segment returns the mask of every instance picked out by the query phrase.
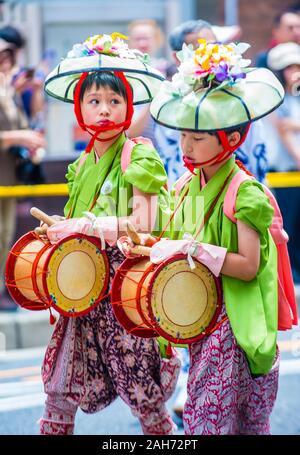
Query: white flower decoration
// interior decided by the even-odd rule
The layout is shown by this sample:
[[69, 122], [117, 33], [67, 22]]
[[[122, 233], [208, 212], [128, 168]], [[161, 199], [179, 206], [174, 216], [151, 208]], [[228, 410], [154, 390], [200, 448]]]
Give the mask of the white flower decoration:
[[104, 182], [101, 188], [101, 194], [106, 195], [111, 194], [113, 187], [112, 183], [109, 181], [105, 181], [107, 182]]

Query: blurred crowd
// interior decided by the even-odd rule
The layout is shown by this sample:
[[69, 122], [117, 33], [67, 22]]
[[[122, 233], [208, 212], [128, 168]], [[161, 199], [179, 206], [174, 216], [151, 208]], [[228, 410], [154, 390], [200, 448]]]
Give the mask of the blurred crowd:
[[[32, 68], [23, 68], [19, 63], [20, 56], [25, 45], [25, 41], [19, 30], [9, 25], [0, 28], [0, 186], [11, 186], [21, 183], [27, 184], [40, 183], [44, 180], [40, 163], [43, 157], [45, 148], [44, 127], [44, 120], [45, 111], [43, 89], [44, 74]], [[4, 270], [6, 259], [14, 237], [16, 220], [16, 198], [0, 197], [0, 308], [6, 310], [7, 301], [3, 298], [5, 293], [4, 278]]]
[[[20, 183], [31, 184], [45, 182], [45, 177], [41, 163], [45, 153], [45, 121], [47, 109], [43, 91], [44, 79], [50, 69], [43, 62], [36, 68], [20, 66], [20, 57], [26, 45], [24, 38], [16, 28], [7, 25], [0, 28], [0, 186], [13, 185]], [[245, 142], [237, 152], [238, 158], [259, 181], [264, 181], [266, 171], [287, 172], [300, 170], [300, 102], [298, 97], [300, 86], [300, 5], [279, 12], [275, 18], [271, 31], [267, 48], [258, 54], [252, 63], [255, 66], [265, 66], [274, 71], [284, 85], [286, 92], [285, 100], [280, 108], [265, 118], [254, 123]], [[132, 21], [128, 26], [129, 46], [150, 55], [153, 66], [160, 70], [167, 79], [171, 79], [179, 63], [176, 53], [181, 50], [183, 43], [196, 47], [200, 38], [210, 41], [227, 43], [239, 40], [243, 41], [243, 31], [239, 26], [221, 27], [201, 19], [191, 20], [180, 24], [166, 37], [157, 22], [151, 18]], [[182, 163], [178, 131], [165, 128], [154, 122], [151, 118], [148, 105], [136, 107], [131, 127], [128, 132], [130, 137], [143, 136], [150, 138], [157, 149], [165, 165], [169, 180], [169, 189], [185, 170]], [[300, 187], [289, 187], [276, 191], [276, 195], [283, 213], [286, 229], [290, 237], [290, 254], [295, 282], [300, 284], [300, 239], [297, 234], [299, 227], [298, 205], [300, 201]], [[16, 215], [16, 200], [11, 198], [0, 198], [0, 310], [4, 308], [1, 299], [4, 292], [3, 274], [5, 261], [14, 236]], [[171, 59], [164, 58], [167, 43], [171, 50]]]
[[[299, 97], [300, 83], [300, 4], [283, 10], [276, 15], [270, 34], [268, 48], [257, 55], [252, 64], [259, 67], [267, 67], [273, 71], [283, 84], [286, 94], [284, 102], [281, 107], [267, 117], [252, 124], [246, 140], [237, 153], [237, 157], [258, 180], [264, 182], [267, 171], [278, 172], [287, 172], [300, 171], [300, 101]], [[196, 47], [200, 38], [210, 42], [220, 42], [227, 43], [238, 40], [243, 40], [242, 31], [239, 26], [223, 27], [213, 25], [202, 19], [188, 21], [178, 25], [167, 38], [172, 54], [172, 62], [159, 57], [161, 48], [165, 40], [161, 30], [154, 20], [141, 20], [132, 22], [128, 27], [130, 45], [150, 55], [152, 59], [152, 64], [164, 74], [167, 79], [171, 79], [179, 63], [176, 53], [182, 49], [183, 43]], [[167, 171], [170, 187], [185, 170], [181, 158], [179, 132], [160, 126], [151, 119], [148, 106], [140, 106], [135, 109], [135, 115], [129, 133], [132, 137], [142, 135], [150, 138], [159, 152]], [[300, 238], [297, 234], [300, 228], [300, 186], [276, 189], [276, 196], [283, 214], [286, 229], [290, 237], [289, 248], [295, 284], [300, 284]]]

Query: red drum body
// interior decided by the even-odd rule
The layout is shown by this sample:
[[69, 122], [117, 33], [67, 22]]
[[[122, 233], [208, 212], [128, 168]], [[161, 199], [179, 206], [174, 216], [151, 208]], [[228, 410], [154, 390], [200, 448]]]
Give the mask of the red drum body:
[[95, 307], [106, 292], [109, 280], [109, 269], [108, 260], [105, 252], [101, 250], [101, 242], [96, 238], [86, 236], [82, 234], [73, 234], [53, 245], [45, 237], [40, 237], [33, 232], [29, 232], [19, 239], [12, 248], [9, 254], [6, 266], [6, 285], [11, 296], [16, 303], [22, 307], [31, 310], [44, 310], [52, 307], [62, 315], [74, 317], [85, 314]]
[[197, 341], [207, 335], [214, 326], [220, 312], [222, 301], [221, 287], [218, 279], [211, 273], [209, 269], [194, 258], [195, 269], [190, 268], [186, 255], [179, 254], [158, 265], [151, 263], [148, 257], [142, 256], [135, 258], [129, 258], [125, 260], [117, 271], [112, 284], [112, 303], [114, 312], [118, 320], [127, 331], [138, 336], [145, 337], [161, 336], [172, 342], [188, 344]]

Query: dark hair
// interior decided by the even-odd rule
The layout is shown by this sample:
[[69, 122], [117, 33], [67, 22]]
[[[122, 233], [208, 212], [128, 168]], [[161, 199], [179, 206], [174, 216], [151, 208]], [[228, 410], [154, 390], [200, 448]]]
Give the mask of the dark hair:
[[286, 80], [284, 74], [284, 70], [285, 68], [281, 70], [273, 71], [273, 72], [280, 82], [285, 88], [286, 85]]
[[298, 1], [292, 5], [288, 8], [288, 11], [291, 12], [298, 14], [300, 13], [300, 2]]
[[1, 38], [7, 42], [16, 46], [16, 48], [20, 49], [20, 48], [24, 47], [25, 43], [25, 39], [24, 38], [21, 34], [16, 28], [9, 25], [7, 25], [0, 28], [0, 38]]
[[3, 59], [9, 59], [12, 66], [14, 66], [16, 62], [16, 58], [15, 51], [14, 49], [7, 49], [0, 51], [1, 57], [2, 57], [1, 60], [3, 63]]
[[112, 89], [116, 93], [123, 97], [127, 102], [127, 96], [126, 89], [122, 81], [116, 76], [112, 72], [97, 71], [95, 72], [91, 72], [84, 81], [81, 87], [80, 94], [80, 101], [82, 101], [85, 92], [89, 89], [95, 84], [97, 89], [101, 87], [108, 87]]
[[280, 24], [282, 17], [286, 14], [291, 13], [296, 15], [299, 14], [300, 11], [299, 6], [297, 8], [295, 4], [294, 6], [287, 8], [286, 8], [279, 13], [274, 17], [273, 23], [275, 27], [278, 27]]
[[185, 41], [185, 36], [190, 33], [199, 32], [203, 29], [207, 29], [212, 30], [212, 25], [208, 22], [200, 19], [198, 20], [190, 20], [183, 23], [174, 28], [172, 32], [170, 33], [168, 41], [170, 46], [173, 51], [180, 51]]
[[[249, 125], [249, 123], [246, 123], [246, 124], [230, 128], [224, 130], [227, 136], [233, 133], [233, 132], [237, 132], [240, 134], [241, 138], [243, 137], [247, 130]], [[219, 143], [221, 143], [220, 139], [217, 133], [218, 132], [208, 132], [209, 134], [214, 136], [218, 138]]]

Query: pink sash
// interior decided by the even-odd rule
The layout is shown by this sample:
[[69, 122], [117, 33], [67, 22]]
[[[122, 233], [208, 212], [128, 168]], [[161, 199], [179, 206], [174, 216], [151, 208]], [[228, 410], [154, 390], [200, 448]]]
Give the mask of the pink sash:
[[[137, 138], [127, 139], [125, 142], [123, 146], [121, 157], [121, 169], [123, 173], [125, 172], [131, 160], [131, 153], [134, 146], [138, 144], [144, 144], [153, 147], [151, 140], [143, 137], [135, 137]], [[78, 165], [76, 169], [76, 176], [78, 175], [81, 168], [86, 160], [88, 156], [88, 153], [84, 153], [79, 161]]]
[[[277, 248], [278, 264], [278, 330], [284, 330], [291, 329], [293, 325], [297, 325], [298, 321], [296, 300], [295, 296], [294, 287], [290, 263], [287, 246], [288, 236], [283, 227], [283, 221], [281, 212], [274, 196], [270, 190], [264, 185], [262, 185], [265, 193], [268, 197], [271, 204], [274, 210], [274, 214], [272, 224], [269, 229]], [[232, 222], [236, 223], [236, 219], [234, 215], [237, 194], [240, 184], [245, 181], [251, 179], [244, 171], [240, 170], [233, 178], [230, 183], [225, 196], [223, 209], [225, 214]]]

